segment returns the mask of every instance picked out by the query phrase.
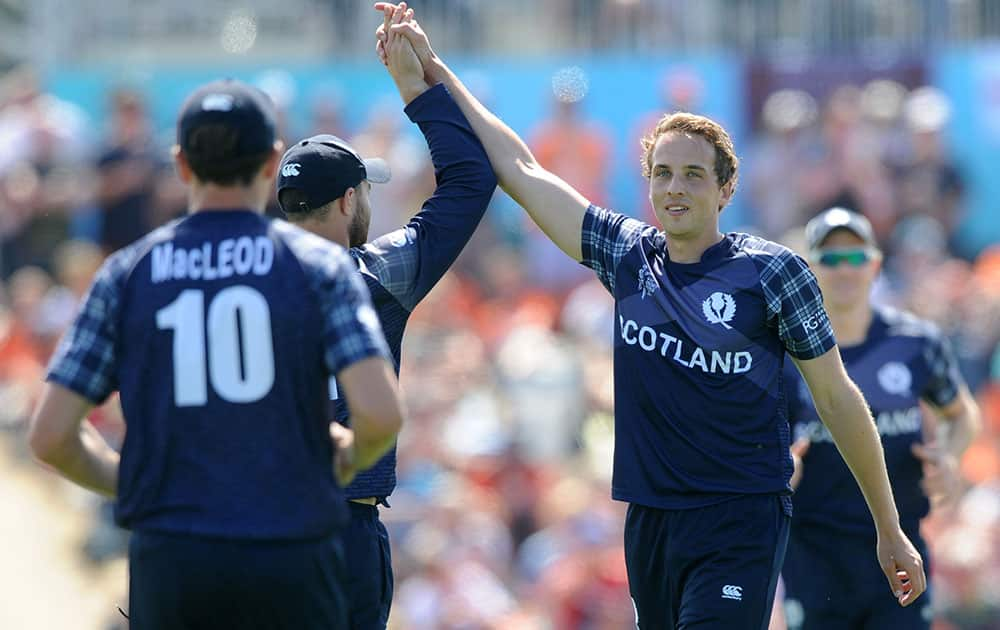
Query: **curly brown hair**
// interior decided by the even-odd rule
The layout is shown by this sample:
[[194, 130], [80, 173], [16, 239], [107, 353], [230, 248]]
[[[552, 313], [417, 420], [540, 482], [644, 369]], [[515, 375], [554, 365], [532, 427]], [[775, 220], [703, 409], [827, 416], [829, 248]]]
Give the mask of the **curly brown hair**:
[[642, 175], [647, 179], [651, 177], [653, 149], [659, 137], [665, 133], [672, 132], [701, 136], [715, 148], [715, 160], [714, 169], [717, 181], [720, 187], [731, 183], [734, 192], [737, 184], [739, 159], [736, 155], [732, 139], [721, 125], [706, 117], [685, 112], [676, 112], [663, 115], [652, 131], [641, 139], [642, 153], [641, 161]]

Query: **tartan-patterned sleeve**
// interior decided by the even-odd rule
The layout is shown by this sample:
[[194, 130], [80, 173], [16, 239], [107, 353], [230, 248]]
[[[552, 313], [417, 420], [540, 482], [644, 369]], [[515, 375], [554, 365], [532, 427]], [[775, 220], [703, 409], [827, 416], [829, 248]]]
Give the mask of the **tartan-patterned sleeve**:
[[954, 401], [965, 382], [950, 344], [937, 327], [933, 327], [926, 338], [927, 342], [924, 349], [924, 357], [927, 363], [931, 375], [924, 389], [920, 394], [923, 399], [939, 407], [943, 407]]
[[420, 269], [420, 251], [417, 232], [414, 228], [408, 226], [388, 233], [362, 246], [352, 248], [351, 255], [361, 260], [367, 269], [378, 279], [381, 285], [410, 311], [415, 307], [417, 299], [412, 299]]
[[615, 274], [619, 263], [645, 233], [656, 233], [655, 228], [630, 217], [595, 206], [591, 204], [584, 216], [581, 236], [582, 264], [594, 270], [599, 280], [614, 296], [615, 284]]
[[835, 337], [823, 304], [822, 295], [814, 275], [804, 260], [789, 250], [782, 248], [773, 254], [762, 256], [761, 282], [768, 311], [768, 321], [777, 327], [778, 333], [788, 353], [799, 359], [811, 359], [822, 355], [835, 346]]
[[405, 227], [385, 235], [362, 247], [352, 250], [352, 254], [362, 259], [368, 269], [393, 296], [408, 310], [412, 311], [449, 269], [473, 234], [484, 214], [496, 187], [496, 179], [484, 148], [460, 109], [443, 84], [438, 84], [417, 97], [406, 106], [405, 113], [420, 129], [426, 140], [435, 172], [436, 189]]
[[323, 320], [323, 336], [325, 362], [331, 374], [336, 374], [351, 364], [372, 356], [381, 356], [391, 360], [382, 329], [373, 307], [368, 289], [345, 250], [336, 245], [307, 233], [300, 233], [290, 243], [308, 278], [310, 285], [317, 297]]
[[74, 322], [61, 339], [49, 363], [46, 380], [61, 385], [85, 398], [96, 405], [103, 403], [111, 393], [117, 389], [117, 358], [116, 349], [120, 327], [118, 323], [122, 286], [131, 264], [131, 258], [128, 250], [115, 254], [106, 260], [96, 275]]

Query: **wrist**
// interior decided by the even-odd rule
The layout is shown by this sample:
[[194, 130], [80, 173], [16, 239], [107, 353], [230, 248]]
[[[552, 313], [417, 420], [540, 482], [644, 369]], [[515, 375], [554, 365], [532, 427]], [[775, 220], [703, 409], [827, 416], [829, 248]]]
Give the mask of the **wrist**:
[[407, 105], [424, 92], [430, 87], [426, 81], [422, 78], [399, 79], [395, 80], [397, 88], [403, 101]]
[[424, 64], [425, 78], [429, 84], [437, 84], [445, 81], [447, 73], [447, 69], [439, 57], [432, 53], [430, 58]]
[[879, 538], [884, 539], [894, 538], [903, 535], [902, 528], [897, 515], [886, 515], [880, 519], [874, 519], [876, 531]]

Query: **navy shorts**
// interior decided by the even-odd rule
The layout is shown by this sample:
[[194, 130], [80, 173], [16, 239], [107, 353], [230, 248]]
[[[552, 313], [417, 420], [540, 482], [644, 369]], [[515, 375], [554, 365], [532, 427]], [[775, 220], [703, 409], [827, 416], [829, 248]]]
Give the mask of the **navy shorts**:
[[[898, 604], [878, 563], [874, 538], [852, 536], [813, 527], [796, 526], [791, 533], [783, 571], [785, 590], [784, 610], [789, 630], [929, 630], [932, 619], [930, 587], [916, 603], [904, 608]], [[926, 546], [920, 536], [910, 536], [911, 541], [924, 559], [925, 573], [931, 573]]]
[[350, 522], [342, 531], [345, 563], [351, 578], [346, 585], [345, 592], [348, 602], [350, 622], [346, 627], [352, 630], [384, 630], [387, 626], [394, 586], [388, 533], [379, 518], [378, 507], [348, 501], [350, 512]]
[[625, 550], [630, 593], [635, 604], [638, 627], [642, 630], [763, 630], [767, 628], [789, 529], [789, 517], [785, 514], [779, 497], [772, 495], [746, 495], [702, 508], [678, 510], [664, 510], [633, 504], [629, 505], [625, 528]]
[[266, 541], [232, 540], [136, 531], [131, 538], [129, 548], [129, 626], [131, 630], [217, 630], [221, 628], [284, 630], [346, 628], [347, 610], [343, 593], [344, 575], [340, 536], [312, 540]]

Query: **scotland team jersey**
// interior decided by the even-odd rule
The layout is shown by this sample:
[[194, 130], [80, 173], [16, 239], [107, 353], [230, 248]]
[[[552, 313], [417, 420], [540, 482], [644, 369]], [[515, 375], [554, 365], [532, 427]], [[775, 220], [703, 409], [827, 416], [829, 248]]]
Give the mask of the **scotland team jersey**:
[[48, 378], [97, 404], [118, 388], [127, 426], [120, 467], [116, 519], [121, 526], [137, 530], [249, 539], [313, 538], [328, 535], [347, 519], [342, 493], [333, 477], [326, 390], [327, 377], [364, 358], [388, 354], [366, 287], [343, 249], [284, 222], [271, 220], [246, 210], [198, 212], [152, 232], [137, 243], [110, 256], [98, 274], [75, 323], [63, 338], [50, 364]]
[[[919, 484], [922, 478], [922, 463], [911, 453], [911, 445], [923, 441], [923, 417], [919, 403], [921, 399], [940, 407], [953, 402], [963, 382], [953, 354], [937, 328], [908, 314], [888, 309], [876, 309], [864, 342], [858, 345], [840, 349], [848, 374], [860, 388], [869, 404], [882, 441], [886, 464], [902, 526], [909, 535], [917, 532], [920, 519], [928, 513], [929, 503]], [[794, 438], [808, 437], [812, 444], [805, 455], [803, 477], [794, 497], [796, 515], [792, 528], [817, 527], [874, 537], [874, 526], [862, 494], [846, 464], [842, 460], [829, 432], [818, 416], [807, 387], [796, 370], [790, 369], [786, 381], [789, 415]]]
[[[404, 111], [419, 127], [426, 138], [435, 170], [436, 188], [421, 210], [403, 227], [362, 246], [350, 249], [350, 253], [368, 287], [398, 374], [400, 364], [403, 333], [411, 312], [443, 276], [458, 256], [482, 219], [496, 186], [496, 179], [484, 149], [465, 118], [443, 84], [438, 84], [411, 101]], [[396, 453], [394, 448], [371, 468], [358, 474], [346, 491], [347, 498], [388, 497], [395, 488]], [[345, 424], [350, 414], [347, 401], [340, 396], [335, 381], [330, 386], [334, 417]]]
[[582, 263], [593, 269], [615, 299], [616, 321], [614, 336], [615, 446], [612, 495], [615, 499], [662, 509], [683, 509], [713, 504], [746, 494], [789, 495], [788, 482], [792, 468], [781, 381], [785, 351], [803, 360], [818, 357], [836, 345], [814, 276], [802, 259], [780, 245], [747, 234], [731, 233], [705, 251], [699, 263], [681, 264], [670, 261], [664, 234], [636, 220], [591, 205], [584, 218], [582, 234]]

